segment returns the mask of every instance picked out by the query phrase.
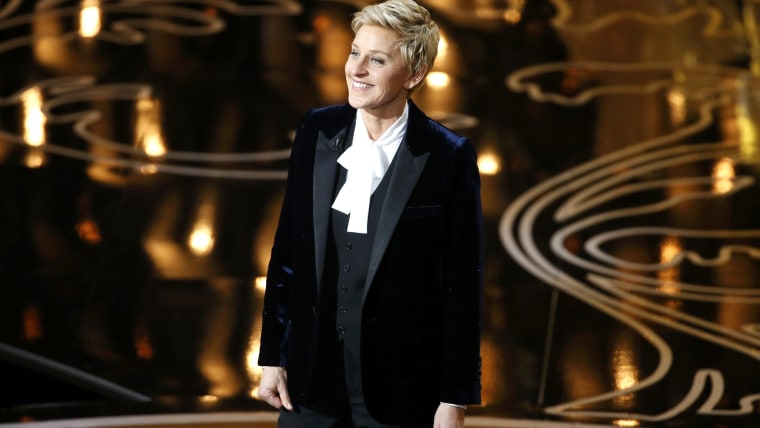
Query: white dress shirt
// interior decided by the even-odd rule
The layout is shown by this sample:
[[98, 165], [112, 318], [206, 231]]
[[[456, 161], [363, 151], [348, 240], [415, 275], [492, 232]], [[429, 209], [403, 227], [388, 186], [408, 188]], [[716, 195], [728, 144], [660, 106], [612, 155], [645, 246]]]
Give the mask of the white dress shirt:
[[366, 234], [370, 200], [372, 194], [378, 186], [391, 163], [406, 133], [408, 121], [408, 105], [405, 105], [404, 111], [399, 119], [376, 140], [371, 139], [365, 123], [363, 119], [361, 110], [357, 110], [356, 123], [351, 146], [338, 158], [338, 163], [348, 171], [346, 181], [340, 190], [333, 204], [332, 208], [349, 215], [348, 232]]

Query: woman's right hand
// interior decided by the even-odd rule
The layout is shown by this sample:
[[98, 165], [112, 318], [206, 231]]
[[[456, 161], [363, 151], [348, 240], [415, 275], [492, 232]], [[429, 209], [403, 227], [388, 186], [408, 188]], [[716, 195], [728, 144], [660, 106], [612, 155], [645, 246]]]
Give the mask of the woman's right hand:
[[261, 400], [265, 401], [270, 405], [278, 409], [282, 407], [291, 412], [293, 408], [287, 388], [287, 373], [284, 367], [266, 366], [263, 369], [261, 380], [258, 392], [258, 396]]

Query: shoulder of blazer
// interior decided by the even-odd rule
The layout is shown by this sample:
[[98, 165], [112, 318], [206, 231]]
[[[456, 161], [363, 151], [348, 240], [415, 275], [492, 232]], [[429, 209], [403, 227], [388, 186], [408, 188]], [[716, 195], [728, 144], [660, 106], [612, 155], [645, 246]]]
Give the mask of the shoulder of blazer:
[[316, 108], [309, 110], [304, 116], [301, 123], [301, 127], [307, 131], [318, 131], [324, 134], [326, 137], [331, 138], [352, 124], [357, 110], [347, 104]]
[[461, 148], [464, 145], [469, 144], [467, 138], [460, 135], [440, 123], [429, 117], [410, 100], [409, 105], [410, 109], [409, 114], [409, 121], [406, 142], [410, 150], [415, 156], [424, 152], [441, 150], [446, 151], [454, 151]]

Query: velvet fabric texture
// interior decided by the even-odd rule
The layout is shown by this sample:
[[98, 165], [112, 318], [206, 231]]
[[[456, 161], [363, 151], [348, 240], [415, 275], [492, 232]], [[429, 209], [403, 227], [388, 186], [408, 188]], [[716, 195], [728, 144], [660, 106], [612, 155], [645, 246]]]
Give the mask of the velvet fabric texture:
[[[361, 326], [361, 369], [366, 407], [377, 421], [390, 424], [430, 423], [438, 403], [480, 404], [480, 341], [482, 306], [482, 216], [476, 154], [471, 142], [427, 117], [410, 101], [407, 134], [394, 159], [395, 170], [388, 185], [388, 193], [380, 213], [364, 291]], [[352, 133], [356, 111], [347, 104], [310, 110], [298, 126], [292, 150], [286, 191], [267, 273], [259, 365], [286, 367], [289, 390], [294, 403], [316, 408], [330, 407], [330, 380], [318, 369], [319, 297], [324, 288], [338, 285], [323, 281], [331, 208], [339, 157]]]

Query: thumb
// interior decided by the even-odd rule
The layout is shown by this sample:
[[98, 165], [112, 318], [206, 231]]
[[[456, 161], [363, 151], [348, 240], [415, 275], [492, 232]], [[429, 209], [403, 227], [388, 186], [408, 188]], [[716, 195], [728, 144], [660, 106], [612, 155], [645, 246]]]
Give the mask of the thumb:
[[284, 408], [292, 412], [293, 408], [286, 382], [280, 381], [277, 386], [279, 396], [279, 400]]

